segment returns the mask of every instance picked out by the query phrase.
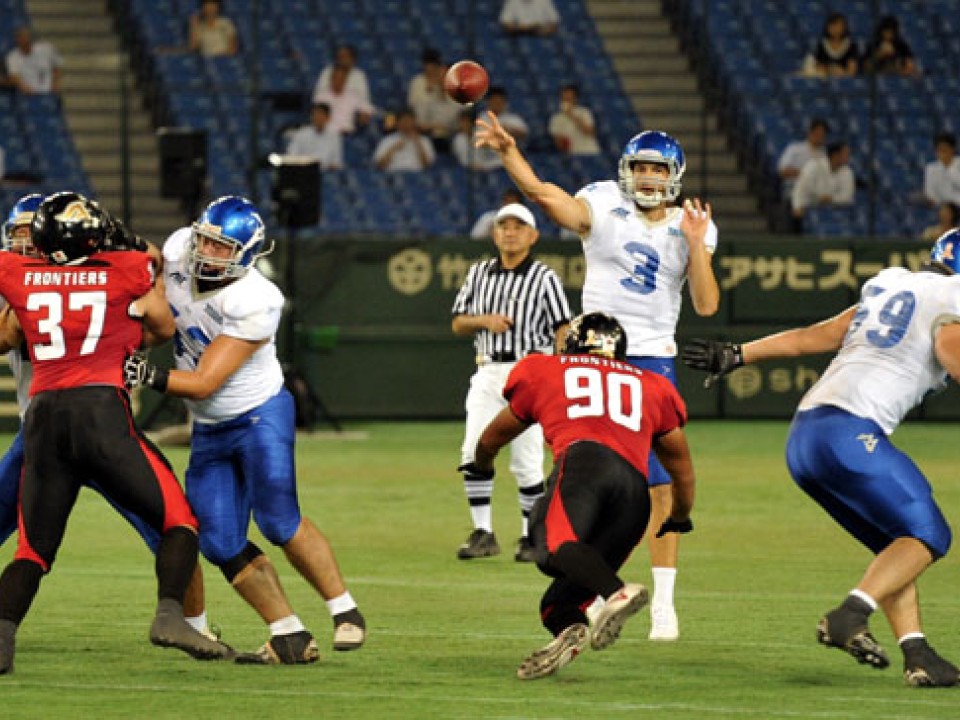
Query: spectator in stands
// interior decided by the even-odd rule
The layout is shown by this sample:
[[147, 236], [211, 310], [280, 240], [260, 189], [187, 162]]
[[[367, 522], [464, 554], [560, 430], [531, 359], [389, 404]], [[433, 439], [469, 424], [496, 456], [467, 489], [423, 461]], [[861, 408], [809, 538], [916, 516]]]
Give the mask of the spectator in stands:
[[331, 108], [327, 103], [320, 102], [313, 105], [309, 123], [295, 131], [291, 137], [286, 150], [286, 154], [309, 158], [317, 160], [321, 168], [326, 170], [343, 168], [343, 140], [341, 134], [330, 125]]
[[447, 68], [439, 51], [429, 47], [421, 54], [422, 71], [411, 79], [408, 85], [407, 104], [413, 110], [419, 130], [431, 137], [438, 151], [445, 152], [449, 150], [451, 139], [457, 128], [461, 106], [447, 96], [443, 86], [443, 81]]
[[851, 205], [854, 199], [855, 187], [855, 178], [849, 163], [850, 159], [850, 149], [848, 144], [842, 140], [828, 144], [825, 158], [815, 158], [809, 161], [801, 171], [792, 192], [792, 209], [794, 217], [799, 220], [810, 207], [818, 205]]
[[560, 16], [552, 0], [505, 0], [499, 19], [501, 26], [505, 32], [511, 35], [535, 35], [546, 36], [553, 35], [559, 27]]
[[922, 240], [929, 242], [935, 241], [945, 233], [960, 227], [960, 206], [950, 202], [943, 202], [938, 208], [938, 222], [924, 229], [922, 233]]
[[829, 129], [827, 121], [821, 118], [814, 118], [809, 124], [807, 133], [804, 139], [791, 142], [785, 147], [778, 161], [778, 173], [782, 183], [783, 197], [789, 197], [799, 173], [810, 159], [826, 157], [825, 144]]
[[313, 91], [315, 97], [324, 90], [332, 88], [332, 78], [334, 67], [340, 67], [346, 69], [346, 78], [345, 89], [356, 96], [360, 100], [368, 105], [372, 104], [368, 81], [365, 71], [357, 66], [357, 51], [354, 46], [347, 44], [341, 44], [336, 47], [332, 63], [323, 68], [317, 80]]
[[863, 62], [865, 72], [870, 73], [906, 76], [917, 76], [919, 72], [912, 49], [901, 34], [898, 19], [890, 14], [881, 18], [876, 25], [872, 39], [865, 52]]
[[189, 26], [189, 49], [204, 56], [231, 56], [236, 55], [239, 49], [239, 42], [237, 30], [233, 22], [227, 17], [221, 15], [221, 0], [201, 0], [199, 11], [190, 17]]
[[593, 115], [587, 107], [579, 104], [579, 87], [572, 83], [561, 87], [560, 96], [559, 111], [553, 114], [550, 119], [548, 129], [556, 147], [561, 153], [573, 155], [596, 155], [601, 152], [596, 136], [596, 127]]
[[332, 69], [330, 87], [321, 89], [315, 92], [313, 98], [313, 104], [324, 103], [329, 106], [331, 113], [330, 128], [343, 133], [352, 133], [356, 131], [358, 126], [364, 127], [368, 125], [375, 111], [374, 107], [353, 93], [347, 90], [348, 71], [344, 66], [336, 65]]
[[509, 103], [506, 91], [502, 86], [493, 86], [488, 91], [486, 99], [487, 109], [495, 113], [500, 123], [518, 142], [522, 146], [529, 134], [529, 126], [523, 118], [509, 109]]
[[470, 231], [470, 238], [474, 240], [487, 240], [492, 239], [492, 233], [495, 223], [497, 214], [501, 208], [511, 204], [523, 204], [523, 197], [519, 190], [514, 187], [509, 187], [502, 193], [500, 204], [498, 207], [488, 210], [478, 217]]
[[804, 63], [803, 74], [824, 77], [854, 76], [858, 73], [860, 56], [858, 45], [852, 38], [846, 16], [838, 12], [833, 12], [828, 16], [821, 35], [814, 50], [806, 59]]
[[378, 169], [389, 171], [421, 171], [431, 166], [435, 162], [436, 154], [431, 139], [419, 131], [413, 111], [406, 107], [398, 113], [396, 131], [382, 138], [375, 149], [373, 160]]
[[498, 154], [487, 148], [475, 148], [473, 143], [474, 135], [474, 116], [472, 110], [464, 110], [460, 112], [458, 123], [458, 132], [454, 135], [451, 145], [451, 151], [454, 157], [460, 165], [477, 170], [488, 170], [502, 168], [502, 162]]
[[54, 46], [46, 41], [34, 41], [31, 28], [24, 26], [17, 29], [15, 39], [16, 46], [6, 54], [6, 69], [12, 84], [18, 91], [27, 94], [57, 93], [60, 89], [62, 58]]
[[960, 160], [957, 156], [956, 149], [956, 138], [954, 134], [945, 132], [935, 135], [935, 153], [937, 159], [927, 164], [924, 173], [924, 196], [927, 202], [932, 205], [938, 205], [945, 202], [950, 202], [960, 205]]

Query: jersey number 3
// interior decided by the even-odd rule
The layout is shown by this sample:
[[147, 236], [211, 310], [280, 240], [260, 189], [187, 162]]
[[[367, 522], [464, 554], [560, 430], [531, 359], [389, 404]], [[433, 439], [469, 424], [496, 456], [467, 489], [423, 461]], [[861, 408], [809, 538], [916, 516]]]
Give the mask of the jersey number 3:
[[[66, 344], [62, 326], [64, 318], [64, 297], [57, 293], [40, 292], [28, 295], [26, 309], [32, 312], [42, 311], [46, 314], [37, 323], [38, 332], [50, 339], [48, 343], [36, 343], [33, 347], [34, 356], [37, 361], [60, 359], [66, 355]], [[94, 352], [102, 333], [106, 313], [107, 295], [106, 291], [90, 291], [86, 292], [74, 292], [67, 295], [67, 310], [71, 312], [89, 311], [89, 321], [86, 334], [80, 349], [80, 355], [88, 355]]]
[[564, 374], [565, 396], [572, 403], [567, 406], [567, 417], [572, 419], [607, 416], [612, 421], [633, 431], [639, 431], [642, 414], [642, 384], [639, 377], [616, 373], [608, 373], [604, 382], [604, 374], [594, 368], [569, 368]]

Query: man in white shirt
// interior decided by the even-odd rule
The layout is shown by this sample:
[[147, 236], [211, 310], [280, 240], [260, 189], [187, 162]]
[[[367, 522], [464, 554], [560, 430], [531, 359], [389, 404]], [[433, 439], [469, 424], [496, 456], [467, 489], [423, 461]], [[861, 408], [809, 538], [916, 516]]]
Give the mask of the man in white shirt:
[[330, 126], [330, 105], [321, 102], [313, 105], [311, 116], [311, 122], [295, 131], [291, 137], [286, 150], [287, 155], [306, 157], [317, 160], [322, 169], [338, 169], [343, 167], [343, 141], [340, 133]]
[[510, 35], [529, 34], [546, 36], [554, 34], [558, 29], [560, 17], [552, 0], [505, 0], [499, 19], [501, 26]]
[[436, 157], [435, 150], [430, 138], [420, 133], [417, 127], [414, 113], [408, 109], [404, 109], [397, 116], [397, 131], [381, 139], [375, 150], [373, 159], [377, 169], [389, 171], [421, 171], [432, 165]]
[[596, 136], [596, 126], [591, 110], [579, 104], [579, 88], [572, 84], [561, 87], [559, 111], [551, 116], [548, 129], [558, 151], [571, 155], [596, 155], [601, 152]]
[[487, 109], [494, 112], [504, 128], [522, 145], [529, 135], [529, 127], [527, 123], [521, 116], [510, 110], [506, 90], [500, 86], [494, 86], [489, 89], [487, 96]]
[[16, 47], [6, 54], [6, 67], [10, 79], [18, 91], [27, 94], [37, 94], [59, 92], [61, 75], [62, 59], [59, 53], [50, 43], [43, 41], [34, 42], [30, 28], [24, 26], [18, 29], [16, 35]]
[[347, 44], [337, 46], [335, 51], [333, 63], [323, 68], [315, 85], [314, 92], [315, 97], [324, 90], [329, 90], [332, 85], [332, 76], [334, 67], [343, 67], [346, 71], [345, 89], [354, 95], [361, 101], [368, 105], [372, 104], [368, 80], [364, 70], [356, 66], [356, 50], [354, 46]]
[[825, 145], [829, 129], [827, 122], [821, 118], [815, 118], [809, 124], [807, 133], [804, 139], [791, 142], [785, 147], [778, 161], [778, 173], [782, 183], [783, 197], [789, 198], [796, 181], [803, 167], [813, 158], [826, 158]]
[[340, 133], [352, 133], [357, 129], [357, 125], [364, 126], [368, 124], [374, 112], [373, 106], [353, 93], [347, 90], [348, 69], [336, 65], [332, 70], [330, 87], [315, 91], [313, 98], [313, 104], [326, 103], [331, 109], [330, 127]]
[[446, 94], [443, 83], [447, 67], [438, 51], [428, 47], [421, 56], [422, 72], [413, 77], [408, 85], [407, 104], [414, 112], [418, 128], [430, 137], [441, 152], [446, 152], [452, 137], [457, 129], [459, 113], [463, 108]]
[[948, 202], [960, 205], [960, 159], [956, 154], [956, 137], [951, 133], [940, 133], [935, 138], [935, 148], [936, 160], [927, 164], [924, 173], [924, 196], [927, 202], [933, 205], [937, 205]]
[[838, 141], [827, 146], [827, 158], [815, 158], [808, 162], [801, 171], [792, 193], [792, 210], [795, 218], [802, 218], [807, 209], [816, 205], [851, 205], [854, 199], [855, 183], [853, 172], [849, 164], [850, 156], [849, 146], [846, 142]]

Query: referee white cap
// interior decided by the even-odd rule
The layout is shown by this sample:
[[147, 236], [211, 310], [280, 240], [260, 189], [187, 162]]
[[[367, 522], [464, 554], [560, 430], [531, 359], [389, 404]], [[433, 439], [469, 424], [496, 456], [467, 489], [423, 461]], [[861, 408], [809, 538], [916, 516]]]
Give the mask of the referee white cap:
[[536, 221], [531, 211], [526, 207], [518, 203], [511, 203], [502, 207], [498, 212], [496, 216], [496, 222], [498, 223], [502, 220], [508, 217], [512, 217], [517, 219], [535, 229], [536, 227]]

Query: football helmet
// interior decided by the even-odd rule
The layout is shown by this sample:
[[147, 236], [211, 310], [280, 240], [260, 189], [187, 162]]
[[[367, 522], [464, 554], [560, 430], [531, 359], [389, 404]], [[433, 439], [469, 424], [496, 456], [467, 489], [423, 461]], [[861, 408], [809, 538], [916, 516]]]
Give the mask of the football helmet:
[[59, 265], [77, 264], [102, 249], [110, 226], [110, 219], [98, 204], [75, 192], [59, 192], [46, 197], [38, 206], [31, 223], [31, 232], [33, 243], [37, 250], [50, 261]]
[[30, 233], [30, 226], [35, 213], [44, 198], [42, 194], [35, 193], [22, 196], [11, 209], [2, 227], [2, 249], [24, 255], [36, 255]]
[[562, 350], [562, 354], [593, 354], [619, 360], [626, 360], [627, 338], [625, 330], [614, 317], [600, 312], [592, 312], [577, 316], [570, 323]]
[[258, 258], [269, 254], [273, 249], [272, 245], [264, 251], [265, 225], [256, 208], [248, 199], [238, 196], [223, 196], [209, 204], [200, 217], [193, 225], [189, 253], [189, 265], [195, 279], [214, 281], [238, 278], [244, 276]]
[[[664, 202], [671, 202], [679, 197], [682, 185], [682, 177], [685, 171], [685, 158], [680, 144], [668, 134], [658, 131], [644, 131], [632, 138], [626, 145], [620, 159], [618, 170], [620, 191], [624, 198], [642, 208], [653, 208]], [[662, 188], [649, 192], [636, 188], [633, 167], [635, 162], [649, 162], [666, 165], [669, 171], [669, 176]]]
[[948, 268], [954, 273], [960, 272], [960, 229], [953, 229], [946, 232], [937, 239], [932, 248], [930, 260]]

